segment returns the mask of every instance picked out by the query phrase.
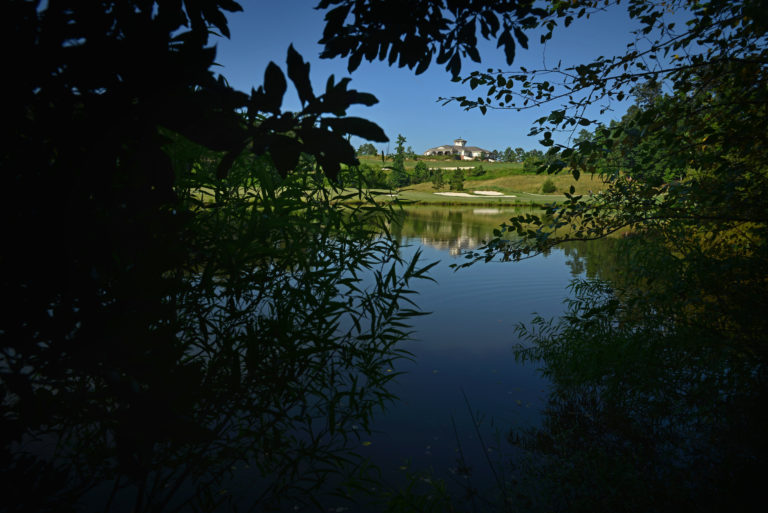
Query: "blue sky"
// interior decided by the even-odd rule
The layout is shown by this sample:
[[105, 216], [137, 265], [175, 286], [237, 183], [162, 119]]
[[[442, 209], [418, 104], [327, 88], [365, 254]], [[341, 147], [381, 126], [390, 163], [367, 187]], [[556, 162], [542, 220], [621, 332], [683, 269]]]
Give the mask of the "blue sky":
[[[451, 82], [449, 74], [442, 67], [434, 64], [419, 77], [406, 68], [389, 67], [385, 62], [363, 63], [354, 73], [348, 74], [345, 61], [318, 59], [322, 47], [316, 43], [322, 36], [324, 12], [314, 10], [315, 0], [243, 0], [244, 12], [231, 14], [229, 18], [232, 38], [217, 41], [219, 70], [235, 88], [247, 91], [262, 84], [265, 67], [271, 60], [284, 69], [288, 46], [292, 44], [311, 65], [311, 79], [316, 90], [322, 90], [329, 75], [352, 77], [351, 88], [372, 93], [380, 100], [374, 107], [355, 107], [347, 114], [364, 117], [378, 123], [390, 138], [389, 149], [394, 150], [394, 139], [402, 133], [415, 151], [420, 153], [431, 147], [449, 143], [459, 136], [466, 139], [469, 145], [478, 146], [488, 150], [521, 147], [527, 149], [540, 148], [536, 138], [527, 136], [533, 120], [548, 113], [549, 108], [519, 112], [511, 111], [490, 111], [484, 116], [478, 111], [465, 111], [456, 104], [442, 105], [437, 98], [471, 93], [468, 86]], [[630, 32], [636, 26], [621, 8], [597, 14], [588, 20], [576, 20], [568, 29], [561, 29], [545, 46], [538, 44], [538, 37], [532, 37], [529, 50], [519, 49], [513, 66], [541, 67], [543, 61], [552, 66], [562, 59], [563, 64], [585, 62], [594, 57], [622, 52], [633, 37]], [[482, 63], [476, 64], [467, 60], [463, 62], [462, 75], [474, 69], [507, 68], [501, 50], [486, 42], [480, 48]], [[282, 107], [287, 110], [299, 110], [298, 98], [290, 88]], [[614, 105], [614, 112], [606, 115], [604, 119], [619, 117], [626, 110], [626, 105]], [[374, 143], [378, 149], [386, 148], [388, 144]], [[362, 141], [353, 137], [352, 143], [357, 147]]]

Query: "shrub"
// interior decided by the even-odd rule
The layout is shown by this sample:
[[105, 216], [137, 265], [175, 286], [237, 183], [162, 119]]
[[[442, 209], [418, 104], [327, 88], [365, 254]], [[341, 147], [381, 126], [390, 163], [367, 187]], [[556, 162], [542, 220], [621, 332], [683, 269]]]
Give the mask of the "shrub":
[[538, 168], [545, 163], [543, 156], [539, 154], [530, 154], [523, 160], [523, 171], [526, 173], [533, 173], [537, 172]]
[[547, 178], [544, 182], [541, 189], [543, 193], [552, 193], [556, 192], [557, 188], [551, 178]]
[[464, 191], [464, 175], [462, 169], [456, 168], [451, 174], [449, 181], [449, 189], [455, 191]]
[[444, 186], [444, 177], [443, 170], [438, 168], [431, 172], [431, 179], [433, 184], [433, 188], [439, 190]]
[[480, 165], [473, 168], [469, 171], [469, 176], [478, 177], [476, 176], [481, 176], [485, 174], [485, 171], [482, 165]]
[[414, 168], [414, 172], [412, 178], [413, 183], [420, 183], [425, 182], [429, 180], [430, 176], [429, 170], [425, 162], [419, 161]]

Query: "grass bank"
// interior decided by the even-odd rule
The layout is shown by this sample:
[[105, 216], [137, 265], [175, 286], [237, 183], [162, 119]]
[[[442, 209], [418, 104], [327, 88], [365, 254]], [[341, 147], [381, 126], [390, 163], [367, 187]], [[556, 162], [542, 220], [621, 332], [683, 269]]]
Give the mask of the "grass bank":
[[[506, 195], [522, 193], [535, 194], [542, 194], [542, 186], [547, 179], [552, 181], [556, 189], [554, 196], [561, 196], [573, 186], [578, 194], [588, 195], [590, 191], [596, 193], [605, 190], [607, 186], [599, 176], [583, 175], [576, 181], [567, 170], [557, 175], [536, 174], [524, 171], [522, 163], [465, 161], [459, 161], [451, 159], [420, 159], [417, 161], [405, 160], [406, 171], [411, 172], [419, 161], [423, 162], [430, 168], [439, 168], [449, 171], [458, 167], [464, 171], [465, 179], [464, 186], [466, 190], [488, 190], [500, 192]], [[360, 156], [360, 162], [374, 168], [383, 169], [388, 173], [388, 167], [392, 165], [391, 159], [382, 162], [381, 157]], [[413, 184], [406, 189], [421, 192], [437, 192], [432, 187], [432, 183]], [[472, 170], [481, 167], [483, 172], [480, 176], [473, 176]], [[448, 191], [447, 185], [441, 191]]]
[[565, 196], [555, 194], [551, 195], [520, 193], [516, 193], [500, 197], [476, 195], [470, 190], [463, 191], [471, 196], [460, 197], [435, 194], [435, 190], [416, 190], [417, 185], [401, 189], [391, 196], [389, 192], [381, 191], [381, 195], [377, 196], [376, 200], [394, 200], [404, 203], [422, 205], [437, 205], [458, 206], [462, 205], [475, 206], [497, 206], [501, 205], [514, 206], [542, 206], [556, 202], [565, 201]]
[[[588, 195], [590, 192], [597, 193], [606, 189], [606, 186], [598, 176], [583, 176], [578, 181], [568, 174], [552, 176], [529, 174], [516, 174], [487, 178], [482, 177], [465, 180], [463, 193], [470, 195], [461, 197], [436, 194], [450, 192], [447, 186], [437, 190], [429, 183], [414, 184], [396, 191], [396, 196], [389, 196], [390, 191], [382, 191], [378, 199], [396, 199], [403, 202], [418, 204], [447, 205], [543, 205], [565, 201], [564, 192], [569, 191], [571, 186], [575, 187], [576, 194]], [[541, 193], [542, 183], [549, 178], [555, 183], [556, 193], [550, 194]], [[489, 196], [475, 193], [475, 191], [492, 191], [503, 196]]]

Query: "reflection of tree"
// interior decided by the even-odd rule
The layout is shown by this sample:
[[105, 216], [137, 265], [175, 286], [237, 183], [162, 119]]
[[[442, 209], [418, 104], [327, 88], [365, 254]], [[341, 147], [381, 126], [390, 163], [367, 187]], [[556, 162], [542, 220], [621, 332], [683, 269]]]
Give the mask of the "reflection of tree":
[[624, 267], [619, 261], [618, 247], [621, 241], [613, 238], [607, 238], [596, 243], [595, 241], [585, 242], [576, 241], [560, 245], [568, 259], [565, 263], [571, 268], [571, 275], [575, 277], [585, 274], [589, 278], [598, 278], [610, 281], [618, 280], [624, 273]]
[[585, 272], [586, 268], [586, 263], [579, 252], [568, 249], [565, 249], [564, 251], [569, 260], [566, 260], [566, 264], [570, 267], [572, 276], [576, 277], [580, 275]]
[[[753, 256], [732, 254], [714, 266], [706, 259], [698, 259], [696, 246], [669, 248], [648, 240], [627, 240], [619, 243], [624, 260], [613, 258], [628, 270], [622, 274], [609, 265], [592, 278], [576, 283], [568, 313], [557, 323], [538, 319], [528, 328], [519, 328], [530, 345], [517, 351], [520, 358], [541, 361], [553, 387], [541, 427], [511, 435], [511, 441], [529, 450], [528, 472], [520, 492], [538, 504], [535, 510], [600, 511], [723, 511], [759, 500], [766, 471], [768, 416], [766, 409], [768, 383], [763, 342], [767, 321], [753, 309], [765, 294], [763, 282], [738, 280], [738, 276], [755, 276]], [[739, 285], [725, 286], [724, 273]], [[577, 252], [580, 260], [589, 250]]]

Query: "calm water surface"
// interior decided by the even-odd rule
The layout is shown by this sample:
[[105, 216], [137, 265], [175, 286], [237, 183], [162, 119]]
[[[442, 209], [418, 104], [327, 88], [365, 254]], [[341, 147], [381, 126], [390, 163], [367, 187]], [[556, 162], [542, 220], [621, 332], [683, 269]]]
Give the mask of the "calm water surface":
[[[463, 262], [459, 252], [478, 246], [492, 236], [492, 230], [513, 215], [519, 215], [523, 210], [483, 208], [441, 208], [408, 208], [401, 226], [392, 229], [407, 244], [406, 257], [421, 248], [424, 262], [440, 261], [430, 274], [438, 283], [420, 282], [415, 285], [420, 294], [414, 299], [421, 309], [433, 313], [415, 319], [413, 339], [404, 345], [414, 356], [413, 361], [402, 361], [394, 371], [404, 371], [391, 389], [401, 399], [376, 418], [374, 435], [364, 437], [360, 451], [382, 467], [385, 480], [394, 485], [403, 480], [404, 466], [412, 470], [432, 470], [435, 476], [449, 481], [456, 480], [457, 459], [461, 453], [471, 468], [476, 484], [491, 483], [492, 476], [484, 451], [495, 461], [509, 457], [511, 448], [505, 439], [510, 428], [535, 425], [538, 421], [538, 410], [546, 397], [547, 384], [533, 365], [516, 363], [512, 349], [519, 341], [513, 328], [519, 323], [527, 323], [537, 314], [547, 318], [559, 316], [564, 310], [563, 300], [569, 295], [568, 286], [572, 279], [583, 276], [589, 268], [584, 253], [573, 247], [554, 250], [550, 254], [515, 263], [491, 262], [454, 272], [448, 265]], [[485, 446], [477, 438], [476, 422]]]

